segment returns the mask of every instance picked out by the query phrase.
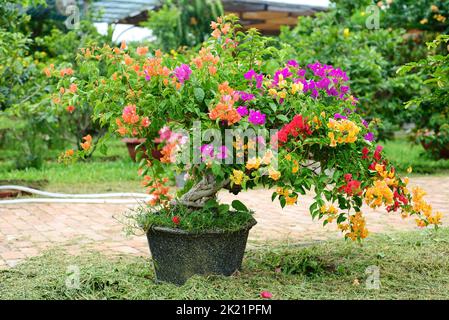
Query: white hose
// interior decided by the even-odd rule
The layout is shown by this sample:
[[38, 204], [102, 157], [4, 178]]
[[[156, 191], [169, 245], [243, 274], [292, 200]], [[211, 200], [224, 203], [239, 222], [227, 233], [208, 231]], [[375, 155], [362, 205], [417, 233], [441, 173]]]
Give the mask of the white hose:
[[[148, 201], [152, 198], [150, 195], [141, 193], [116, 193], [94, 194], [69, 194], [46, 192], [27, 187], [11, 185], [7, 185], [5, 186], [0, 186], [0, 190], [16, 190], [48, 197], [51, 198], [34, 198], [22, 199], [4, 200], [0, 200], [0, 204], [34, 203], [107, 203], [118, 204], [135, 203], [139, 199], [144, 201]], [[127, 197], [132, 199], [101, 199], [104, 198], [117, 198], [119, 197], [123, 198]]]

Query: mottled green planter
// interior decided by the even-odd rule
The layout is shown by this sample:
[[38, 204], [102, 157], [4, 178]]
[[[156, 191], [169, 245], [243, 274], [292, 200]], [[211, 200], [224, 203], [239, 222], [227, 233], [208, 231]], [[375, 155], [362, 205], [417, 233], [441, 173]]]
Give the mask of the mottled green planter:
[[148, 230], [147, 235], [150, 249], [154, 263], [157, 280], [181, 285], [185, 283], [187, 279], [194, 275], [200, 275], [215, 274], [229, 276], [241, 268], [242, 261], [247, 241], [249, 230], [257, 223], [253, 219], [248, 225], [241, 229], [233, 232], [215, 231], [207, 231], [200, 233], [193, 233], [178, 229], [162, 227], [153, 227]]

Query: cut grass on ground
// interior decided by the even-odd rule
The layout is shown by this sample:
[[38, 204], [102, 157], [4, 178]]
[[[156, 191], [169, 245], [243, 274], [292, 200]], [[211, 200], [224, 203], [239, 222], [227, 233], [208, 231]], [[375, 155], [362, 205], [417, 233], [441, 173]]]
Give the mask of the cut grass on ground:
[[[118, 258], [107, 257], [94, 253], [90, 253], [79, 256], [69, 256], [60, 251], [50, 251], [42, 256], [30, 259], [14, 268], [0, 271], [0, 299], [258, 299], [261, 291], [266, 290], [272, 292], [274, 299], [449, 299], [449, 229], [441, 228], [436, 234], [427, 230], [386, 235], [375, 235], [365, 241], [362, 246], [342, 240], [326, 242], [306, 248], [293, 246], [251, 251], [247, 252], [242, 272], [232, 277], [213, 276], [192, 278], [183, 286], [179, 287], [169, 284], [155, 284], [151, 263], [148, 259], [129, 256]], [[68, 266], [80, 267], [80, 285], [78, 289], [71, 289], [66, 286]], [[375, 267], [379, 267], [380, 289], [367, 289], [366, 284], [367, 278]]]

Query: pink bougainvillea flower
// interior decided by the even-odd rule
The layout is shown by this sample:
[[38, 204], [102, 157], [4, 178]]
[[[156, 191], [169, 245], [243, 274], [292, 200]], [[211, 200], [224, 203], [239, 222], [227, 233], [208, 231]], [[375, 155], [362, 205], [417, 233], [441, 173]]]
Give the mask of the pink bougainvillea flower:
[[255, 125], [264, 125], [266, 120], [266, 115], [256, 110], [250, 110], [249, 114], [248, 121]]
[[261, 298], [267, 299], [271, 299], [273, 296], [271, 292], [267, 291], [262, 291], [260, 294]]
[[183, 84], [185, 81], [190, 79], [190, 74], [191, 76], [192, 71], [189, 66], [190, 65], [184, 64], [182, 64], [182, 65], [174, 69], [174, 72], [176, 77], [181, 84]]

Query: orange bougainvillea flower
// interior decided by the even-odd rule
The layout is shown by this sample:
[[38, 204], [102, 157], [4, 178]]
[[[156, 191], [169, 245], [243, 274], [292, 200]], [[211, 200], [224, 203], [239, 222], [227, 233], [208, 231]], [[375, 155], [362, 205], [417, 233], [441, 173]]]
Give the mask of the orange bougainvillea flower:
[[147, 54], [149, 50], [148, 47], [139, 47], [136, 49], [136, 53], [141, 56], [143, 56]]
[[65, 155], [66, 157], [70, 157], [74, 155], [74, 150], [72, 149], [68, 149], [70, 150], [66, 150]]
[[63, 68], [65, 69], [61, 69], [60, 72], [60, 76], [62, 77], [66, 75], [73, 75], [74, 73], [74, 72], [72, 68]]
[[72, 113], [74, 112], [75, 108], [73, 105], [70, 105], [66, 107], [67, 112]]
[[69, 88], [70, 92], [72, 93], [76, 93], [77, 91], [77, 85], [73, 83], [72, 83]]
[[120, 49], [123, 50], [125, 50], [127, 47], [125, 40], [122, 40], [121, 43]]
[[63, 87], [61, 87], [59, 91], [60, 91], [60, 94], [64, 94], [65, 92], [65, 88]]
[[51, 77], [51, 70], [48, 68], [44, 68], [44, 70], [43, 71], [46, 76], [47, 77]]
[[124, 61], [126, 65], [132, 65], [134, 60], [128, 55], [125, 55], [124, 57]]
[[212, 33], [211, 35], [213, 36], [211, 37], [218, 38], [221, 36], [221, 31], [219, 29], [215, 29]]
[[83, 143], [80, 143], [81, 148], [85, 151], [88, 151], [91, 147], [92, 141], [92, 137], [90, 134], [83, 137]]

